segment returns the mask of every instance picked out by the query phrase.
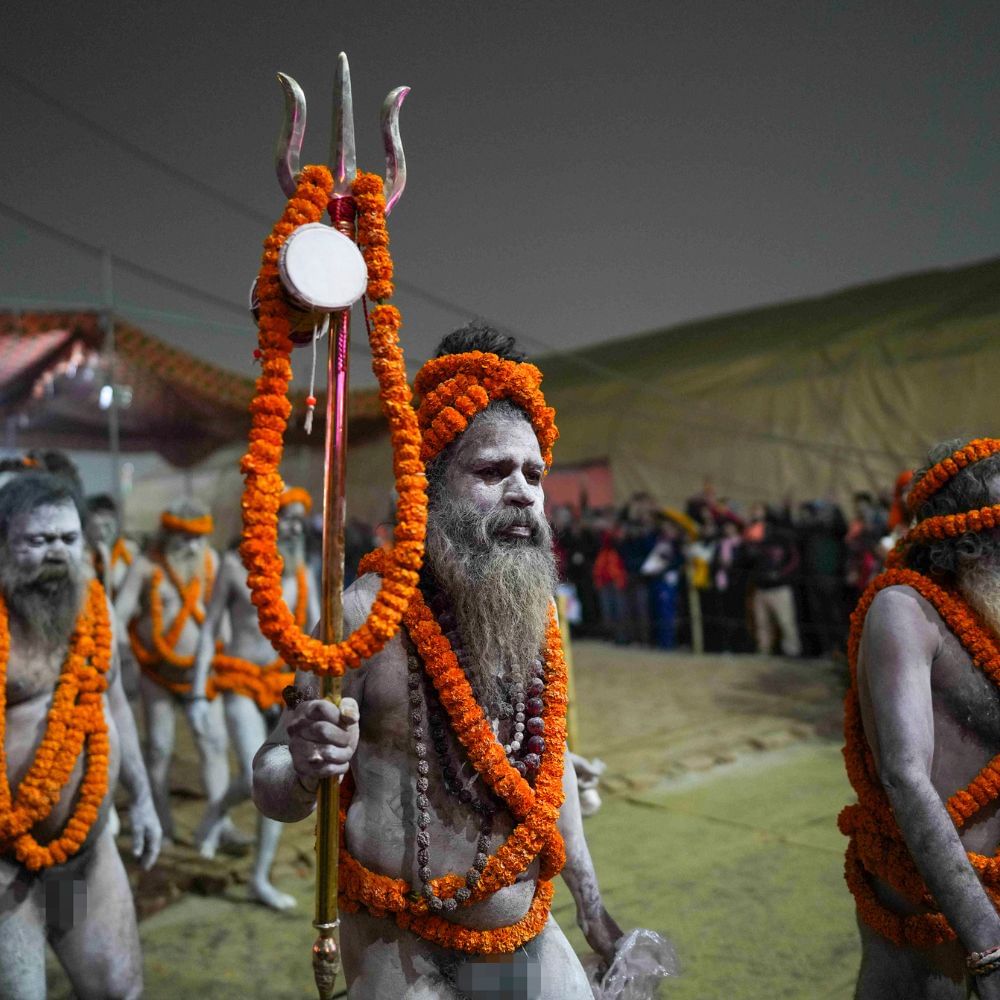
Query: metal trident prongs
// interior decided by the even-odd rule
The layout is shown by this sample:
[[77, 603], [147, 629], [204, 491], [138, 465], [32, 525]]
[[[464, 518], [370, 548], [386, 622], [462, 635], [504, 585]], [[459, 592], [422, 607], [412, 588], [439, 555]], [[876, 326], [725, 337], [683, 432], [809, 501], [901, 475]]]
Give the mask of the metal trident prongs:
[[[320, 638], [329, 645], [343, 639], [344, 528], [346, 517], [346, 475], [348, 364], [350, 308], [331, 314], [327, 375], [326, 421]], [[314, 976], [320, 1000], [332, 1000], [341, 959], [335, 937], [338, 924], [339, 783], [335, 778], [321, 781], [318, 792], [316, 849], [317, 853], [315, 927], [318, 933], [312, 952]], [[350, 74], [346, 54], [339, 54], [334, 95], [330, 164], [334, 180], [333, 194], [328, 206], [331, 222], [337, 230], [354, 241], [356, 210], [351, 188], [357, 172]], [[277, 75], [285, 94], [285, 119], [277, 144], [275, 161], [279, 184], [289, 198], [295, 193], [306, 120], [306, 98], [297, 83], [285, 74]], [[380, 119], [386, 156], [385, 196], [387, 213], [401, 198], [406, 179], [405, 159], [399, 132], [399, 110], [410, 88], [404, 86], [391, 91], [382, 106]], [[339, 704], [341, 691], [340, 678], [323, 676], [320, 687], [321, 696]]]
[[383, 103], [380, 116], [380, 122], [385, 150], [386, 172], [383, 186], [386, 205], [385, 211], [387, 216], [403, 194], [406, 182], [406, 163], [399, 130], [399, 114], [401, 106], [410, 91], [409, 87], [403, 86], [390, 91]]
[[[335, 182], [335, 195], [347, 195], [357, 169], [350, 73], [346, 54], [340, 52], [335, 82], [330, 163]], [[294, 79], [282, 72], [277, 77], [285, 96], [285, 119], [276, 145], [275, 164], [279, 184], [288, 198], [294, 194], [306, 124], [306, 100], [303, 91]], [[399, 112], [411, 88], [404, 86], [392, 89], [381, 106], [380, 123], [384, 146], [386, 168], [383, 186], [387, 216], [402, 196], [406, 182], [405, 156], [399, 130]]]
[[285, 115], [282, 129], [277, 142], [275, 152], [275, 166], [279, 183], [286, 196], [290, 197], [295, 193], [297, 176], [300, 163], [300, 154], [306, 126], [306, 100], [303, 92], [295, 80], [283, 73], [278, 72], [277, 77], [284, 92], [285, 102]]

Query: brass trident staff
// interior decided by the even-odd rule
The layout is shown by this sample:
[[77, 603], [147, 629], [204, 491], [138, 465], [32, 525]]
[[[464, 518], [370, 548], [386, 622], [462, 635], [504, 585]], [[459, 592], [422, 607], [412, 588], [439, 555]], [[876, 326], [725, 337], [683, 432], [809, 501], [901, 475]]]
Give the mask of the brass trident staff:
[[[331, 315], [327, 368], [326, 426], [324, 468], [321, 607], [320, 639], [329, 645], [343, 639], [344, 531], [346, 516], [346, 470], [350, 308]], [[335, 936], [338, 924], [339, 780], [324, 779], [318, 791], [316, 842], [317, 868], [314, 925], [319, 932], [312, 950], [314, 976], [320, 1000], [333, 999], [341, 959]], [[334, 98], [330, 164], [335, 184], [328, 210], [332, 225], [351, 240], [355, 240], [355, 204], [350, 189], [357, 172], [350, 74], [347, 57], [342, 51], [338, 59]], [[280, 185], [289, 198], [295, 193], [301, 147], [305, 132], [306, 108], [304, 93], [295, 81], [283, 73], [277, 76], [285, 92], [285, 119], [276, 150], [276, 169]], [[381, 109], [381, 125], [386, 155], [385, 199], [387, 216], [402, 194], [406, 179], [405, 160], [398, 127], [399, 110], [410, 88], [400, 86], [389, 93]], [[339, 704], [341, 691], [340, 677], [322, 677], [321, 696]]]

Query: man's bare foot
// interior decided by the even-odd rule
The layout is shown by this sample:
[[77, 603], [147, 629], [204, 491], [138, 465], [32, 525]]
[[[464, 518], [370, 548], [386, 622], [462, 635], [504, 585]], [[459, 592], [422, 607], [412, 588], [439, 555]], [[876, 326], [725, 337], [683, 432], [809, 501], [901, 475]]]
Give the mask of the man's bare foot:
[[255, 880], [249, 883], [247, 892], [249, 897], [253, 900], [261, 903], [275, 910], [282, 911], [293, 909], [297, 906], [297, 901], [293, 896], [281, 892], [268, 882]]
[[226, 817], [220, 817], [216, 811], [209, 809], [194, 832], [194, 846], [202, 858], [209, 859], [214, 858], [219, 846]]

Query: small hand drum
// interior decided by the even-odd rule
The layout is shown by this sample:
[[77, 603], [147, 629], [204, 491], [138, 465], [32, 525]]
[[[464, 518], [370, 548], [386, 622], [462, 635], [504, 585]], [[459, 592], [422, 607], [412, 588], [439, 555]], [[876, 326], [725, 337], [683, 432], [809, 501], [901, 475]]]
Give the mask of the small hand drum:
[[[353, 241], [330, 226], [320, 223], [302, 225], [288, 237], [280, 249], [278, 263], [279, 274], [290, 308], [291, 338], [298, 347], [311, 343], [314, 327], [321, 326], [325, 313], [347, 309], [364, 295], [367, 283], [367, 269], [362, 255]], [[256, 281], [251, 291], [251, 308], [257, 318]]]

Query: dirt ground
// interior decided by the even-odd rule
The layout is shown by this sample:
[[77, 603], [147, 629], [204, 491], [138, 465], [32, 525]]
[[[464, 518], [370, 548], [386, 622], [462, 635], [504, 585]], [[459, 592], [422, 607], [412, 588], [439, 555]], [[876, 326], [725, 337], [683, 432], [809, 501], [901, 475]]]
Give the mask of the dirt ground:
[[[795, 661], [759, 656], [707, 656], [622, 649], [594, 641], [574, 644], [579, 753], [606, 761], [602, 810], [585, 824], [607, 907], [624, 927], [647, 926], [666, 934], [676, 946], [681, 974], [661, 987], [662, 998], [729, 1000], [845, 1000], [850, 997], [859, 957], [853, 905], [842, 879], [843, 841], [835, 827], [836, 814], [851, 797], [839, 751], [845, 667], [822, 661]], [[309, 821], [287, 827], [272, 876], [276, 885], [299, 899], [298, 911], [278, 915], [245, 899], [249, 856], [202, 862], [190, 847], [190, 836], [202, 808], [193, 751], [181, 728], [183, 738], [172, 776], [180, 842], [164, 853], [154, 872], [135, 879], [149, 1000], [169, 1000], [209, 989], [213, 999], [314, 997], [309, 962], [313, 877], [313, 825]], [[586, 951], [569, 892], [559, 883], [553, 912], [580, 953]], [[71, 996], [62, 971], [50, 964], [50, 996], [57, 1000]], [[241, 830], [252, 831], [255, 811], [248, 803], [234, 815]]]

